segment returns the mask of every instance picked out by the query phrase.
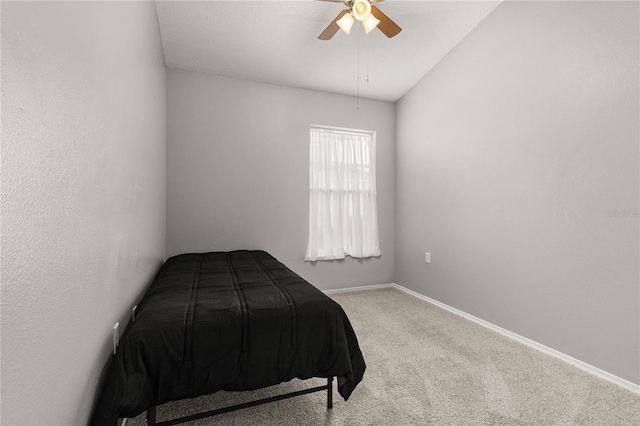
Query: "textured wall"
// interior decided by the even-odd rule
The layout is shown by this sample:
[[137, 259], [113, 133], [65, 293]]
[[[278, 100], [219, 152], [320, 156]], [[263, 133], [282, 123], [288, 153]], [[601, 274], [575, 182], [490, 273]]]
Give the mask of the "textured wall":
[[[452, 306], [572, 356], [628, 380], [639, 383], [639, 209], [638, 2], [504, 2], [397, 104], [396, 282]], [[432, 264], [424, 264], [424, 251], [432, 252]]]
[[109, 355], [111, 325], [126, 318], [133, 301], [137, 299], [162, 262], [165, 253], [166, 143], [166, 77], [153, 2], [2, 2], [2, 266], [2, 410], [0, 423], [4, 425], [85, 425], [91, 409], [99, 375]]
[[[393, 280], [394, 244], [394, 163], [395, 104], [361, 99], [361, 108], [357, 111], [355, 98], [179, 70], [169, 69], [167, 96], [167, 256], [183, 252], [227, 250], [247, 248], [265, 249], [306, 279], [324, 289], [388, 282]], [[309, 124], [319, 124], [377, 131], [377, 178], [379, 233], [382, 254], [380, 258], [309, 263], [303, 261], [308, 237], [309, 195]]]

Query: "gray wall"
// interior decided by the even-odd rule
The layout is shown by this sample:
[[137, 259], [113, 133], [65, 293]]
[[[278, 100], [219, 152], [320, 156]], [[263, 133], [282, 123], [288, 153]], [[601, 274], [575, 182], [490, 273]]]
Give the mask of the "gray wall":
[[[504, 2], [397, 104], [396, 282], [421, 293], [638, 384], [639, 380], [639, 212], [638, 3], [582, 2]], [[424, 251], [432, 252], [432, 264], [424, 263]]]
[[97, 3], [91, 2], [2, 2], [2, 205], [1, 263], [2, 319], [2, 410], [0, 423], [4, 425], [86, 425], [91, 410], [99, 376], [110, 354], [111, 326], [129, 316], [127, 312], [155, 274], [165, 255], [166, 141], [166, 77], [155, 10], [152, 2]]
[[[394, 250], [394, 166], [395, 104], [361, 99], [360, 110], [356, 110], [356, 99], [349, 97], [179, 70], [168, 69], [167, 110], [167, 256], [188, 252], [246, 249], [260, 249], [267, 250], [301, 276], [322, 289], [391, 282], [393, 278]], [[310, 263], [303, 261], [308, 237], [309, 195], [309, 127], [312, 123], [377, 131], [377, 175], [379, 235], [383, 255], [379, 258]]]

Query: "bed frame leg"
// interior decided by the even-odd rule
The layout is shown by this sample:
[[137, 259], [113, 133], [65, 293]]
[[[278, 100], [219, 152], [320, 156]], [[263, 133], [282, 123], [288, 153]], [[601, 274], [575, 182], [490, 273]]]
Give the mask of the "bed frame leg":
[[318, 386], [297, 391], [283, 394], [226, 407], [182, 417], [175, 419], [157, 422], [156, 417], [156, 406], [149, 408], [146, 413], [146, 418], [148, 426], [171, 426], [184, 423], [238, 410], [294, 397], [311, 393], [327, 391], [327, 409], [333, 409], [333, 377], [328, 377], [326, 385]]
[[154, 406], [147, 410], [146, 421], [147, 419], [147, 424], [150, 426], [155, 426], [156, 424], [156, 407]]

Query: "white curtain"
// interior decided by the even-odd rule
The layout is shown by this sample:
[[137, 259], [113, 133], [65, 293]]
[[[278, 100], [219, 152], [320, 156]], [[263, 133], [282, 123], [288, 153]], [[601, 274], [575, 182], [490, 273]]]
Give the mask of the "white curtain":
[[308, 249], [305, 257], [306, 261], [342, 259], [347, 255], [360, 258], [365, 257], [380, 256], [377, 219], [375, 156], [375, 134], [312, 128], [310, 134], [310, 212]]

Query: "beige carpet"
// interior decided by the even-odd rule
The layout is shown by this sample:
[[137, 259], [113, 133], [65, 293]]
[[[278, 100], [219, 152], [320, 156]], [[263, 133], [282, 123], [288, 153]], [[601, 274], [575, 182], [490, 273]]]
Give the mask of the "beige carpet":
[[[315, 393], [188, 423], [192, 425], [222, 424], [227, 425], [595, 425], [599, 426], [640, 425], [640, 396], [582, 371], [558, 359], [548, 356], [471, 322], [395, 289], [383, 289], [331, 295], [345, 309], [356, 331], [368, 368], [363, 381], [346, 402], [334, 391], [334, 409], [326, 410], [326, 393]], [[322, 385], [325, 380], [295, 381], [254, 392], [220, 392], [210, 396], [170, 403], [158, 407], [158, 421], [178, 417], [307, 387]], [[144, 414], [127, 422], [128, 426], [145, 425]]]

